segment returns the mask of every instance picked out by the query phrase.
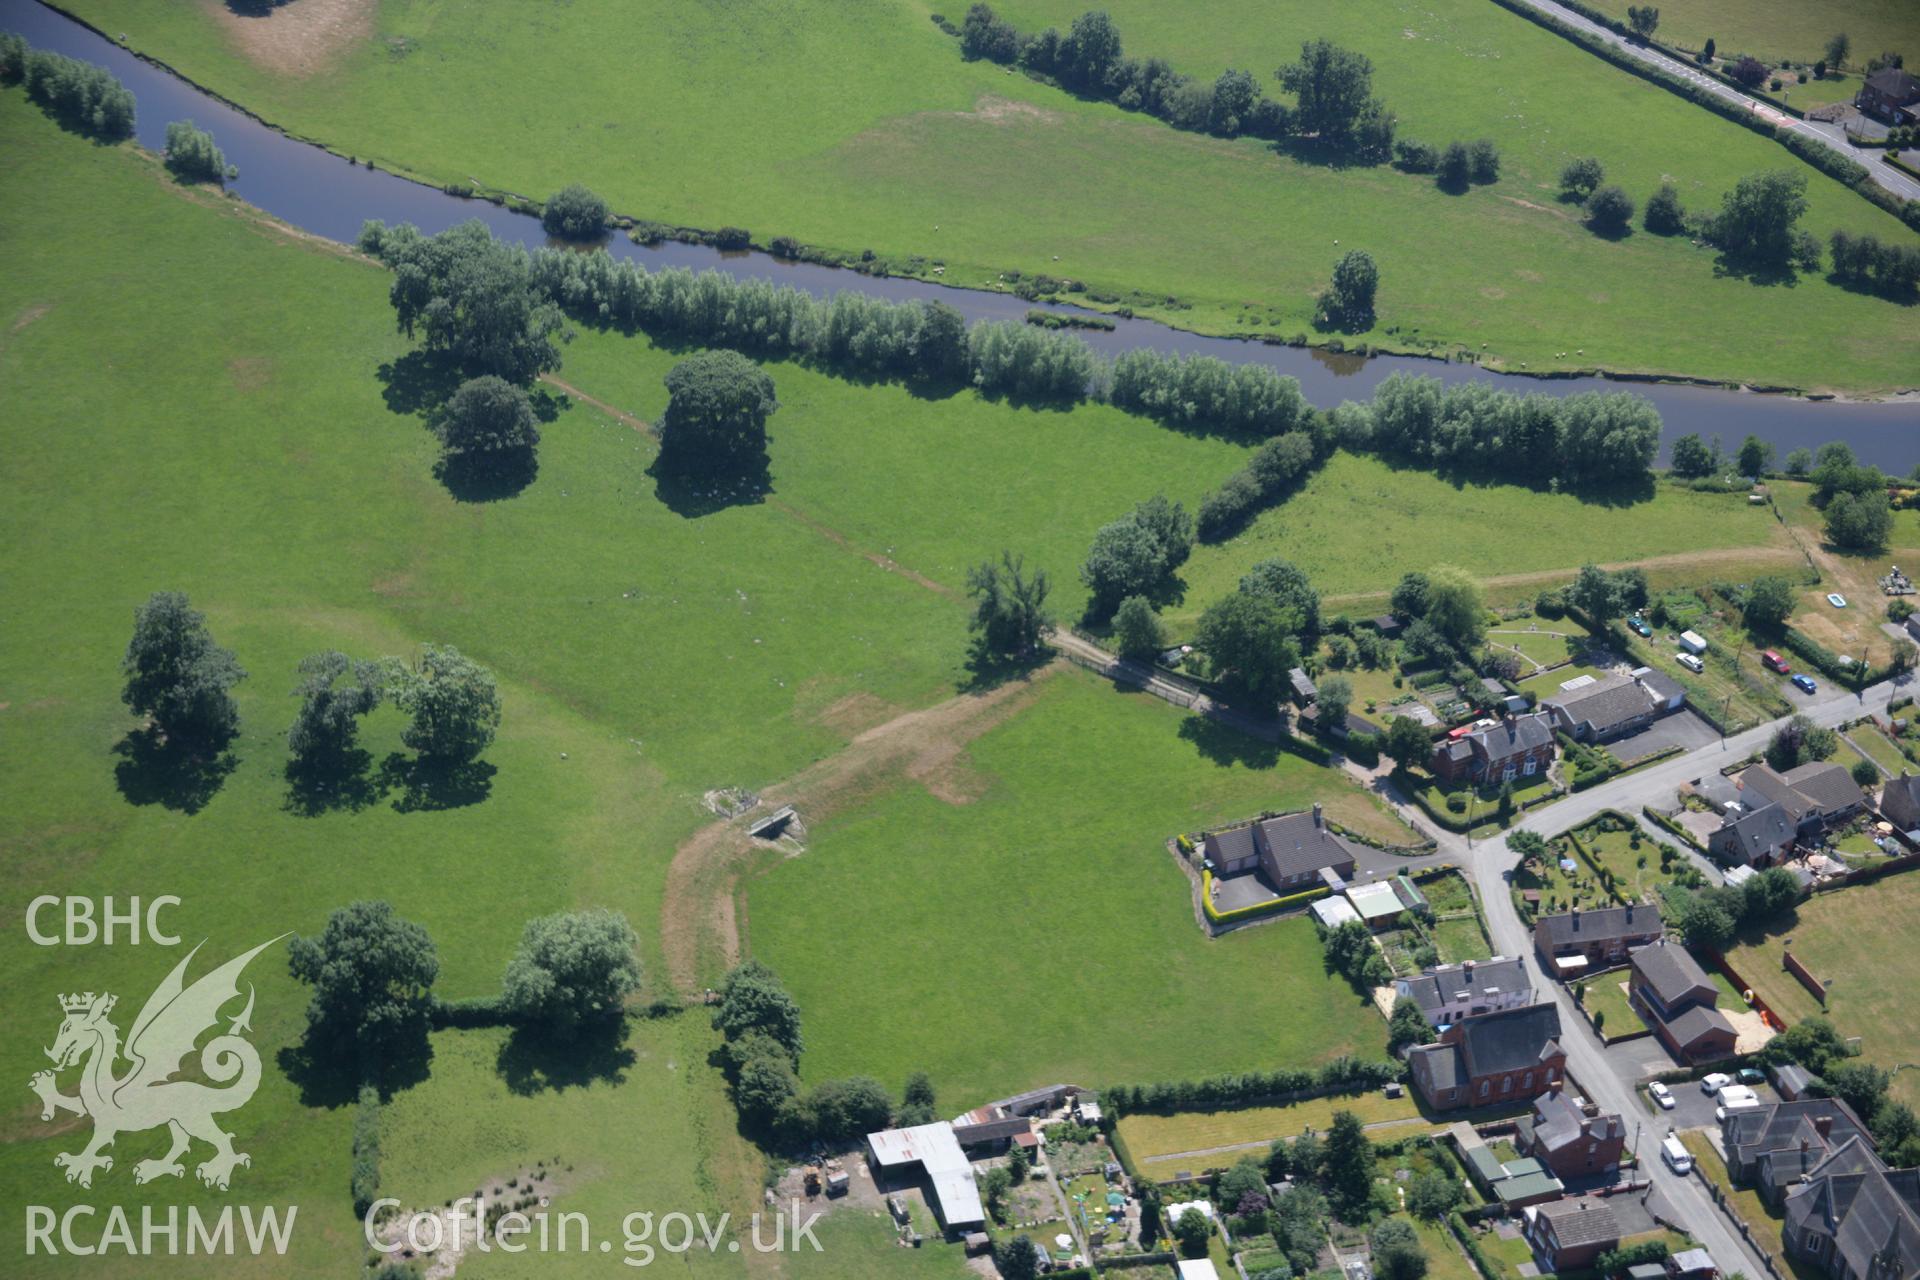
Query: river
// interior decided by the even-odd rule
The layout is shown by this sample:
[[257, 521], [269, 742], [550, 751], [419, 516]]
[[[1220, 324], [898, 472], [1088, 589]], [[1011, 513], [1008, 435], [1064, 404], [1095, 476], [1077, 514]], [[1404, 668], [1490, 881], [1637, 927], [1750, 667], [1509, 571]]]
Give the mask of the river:
[[[0, 29], [22, 33], [32, 45], [106, 66], [137, 96], [137, 139], [155, 152], [163, 149], [166, 123], [187, 117], [211, 132], [239, 175], [228, 187], [238, 196], [296, 227], [342, 242], [352, 242], [365, 219], [412, 223], [430, 234], [477, 216], [498, 236], [534, 247], [548, 243], [537, 219], [361, 166], [268, 127], [36, 0], [0, 0]], [[1920, 461], [1920, 402], [1853, 403], [1744, 392], [1725, 388], [1609, 381], [1603, 378], [1541, 379], [1414, 357], [1349, 355], [1192, 334], [1146, 319], [1117, 319], [1112, 331], [1086, 331], [1086, 341], [1107, 355], [1141, 347], [1264, 364], [1297, 378], [1310, 401], [1322, 406], [1367, 397], [1381, 379], [1397, 370], [1432, 375], [1450, 383], [1479, 379], [1520, 391], [1571, 392], [1628, 388], [1651, 399], [1662, 413], [1665, 441], [1690, 432], [1719, 437], [1730, 450], [1750, 433], [1772, 442], [1780, 453], [1842, 439], [1864, 460], [1903, 474]], [[674, 242], [644, 247], [617, 235], [607, 245], [609, 253], [654, 267], [681, 266], [778, 281], [822, 295], [852, 289], [892, 299], [940, 298], [972, 319], [1020, 319], [1031, 305], [1013, 295], [900, 278], [874, 278], [846, 270]], [[1912, 323], [1909, 312], [1889, 306], [1888, 323]]]

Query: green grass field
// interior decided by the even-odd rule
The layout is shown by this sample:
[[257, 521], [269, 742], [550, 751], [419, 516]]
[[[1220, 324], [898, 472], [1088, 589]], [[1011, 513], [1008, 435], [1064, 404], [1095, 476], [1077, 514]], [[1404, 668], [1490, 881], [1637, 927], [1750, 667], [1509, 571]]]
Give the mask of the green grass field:
[[1662, 484], [1614, 503], [1508, 485], [1453, 482], [1423, 471], [1398, 468], [1372, 457], [1338, 453], [1289, 500], [1263, 513], [1245, 531], [1223, 544], [1198, 548], [1184, 572], [1191, 612], [1232, 589], [1249, 567], [1263, 559], [1282, 556], [1302, 567], [1325, 597], [1383, 595], [1406, 572], [1445, 562], [1460, 565], [1496, 588], [1508, 577], [1525, 578], [1531, 590], [1550, 583], [1526, 577], [1563, 569], [1569, 581], [1579, 565], [1718, 552], [1731, 561], [1776, 555], [1768, 549], [1779, 539], [1778, 526], [1766, 510], [1749, 508], [1742, 497], [1700, 493]]
[[[1141, 1113], [1125, 1115], [1118, 1123], [1119, 1133], [1134, 1158], [1144, 1163], [1165, 1162], [1184, 1152], [1195, 1152], [1293, 1137], [1310, 1130], [1324, 1134], [1338, 1111], [1350, 1111], [1368, 1125], [1420, 1121], [1419, 1105], [1410, 1093], [1395, 1099], [1374, 1092], [1317, 1098], [1282, 1106], [1248, 1107], [1209, 1112], [1187, 1112], [1165, 1115]], [[1225, 1167], [1243, 1156], [1243, 1151], [1211, 1156], [1198, 1164], [1188, 1161], [1188, 1168]]]
[[[1905, 1002], [1912, 983], [1920, 979], [1920, 961], [1906, 941], [1905, 923], [1920, 906], [1920, 876], [1908, 873], [1818, 896], [1801, 905], [1789, 920], [1763, 937], [1747, 937], [1727, 955], [1729, 964], [1774, 1009], [1790, 1023], [1813, 1016], [1827, 1016], [1843, 1035], [1861, 1037], [1864, 1057], [1887, 1068], [1920, 1060], [1920, 1029]], [[1820, 980], [1830, 983], [1824, 1015], [1818, 1002], [1781, 964], [1782, 938], [1791, 937], [1794, 952]], [[1920, 1073], [1904, 1069], [1895, 1076], [1895, 1093], [1908, 1103], [1920, 1102]]]
[[[0, 245], [25, 246], [0, 284], [0, 382], [6, 389], [0, 537], [21, 550], [0, 571], [15, 610], [0, 644], [0, 770], [10, 781], [0, 836], [17, 921], [31, 892], [184, 898], [170, 924], [220, 958], [282, 930], [315, 932], [336, 904], [383, 896], [434, 935], [446, 997], [490, 994], [528, 916], [591, 903], [623, 909], [639, 931], [649, 993], [662, 992], [661, 894], [673, 849], [709, 819], [697, 797], [707, 786], [778, 781], [843, 746], [851, 729], [827, 709], [857, 695], [889, 709], [924, 705], [953, 693], [966, 637], [959, 600], [863, 558], [892, 515], [917, 541], [871, 548], [921, 562], [935, 588], [958, 582], [971, 543], [1023, 539], [1066, 580], [1093, 528], [1157, 486], [1189, 499], [1237, 463], [1237, 451], [1106, 412], [1034, 415], [964, 397], [931, 404], [782, 369], [775, 501], [685, 520], [653, 495], [647, 438], [610, 415], [574, 405], [545, 428], [539, 478], [509, 502], [457, 503], [432, 477], [433, 443], [418, 421], [385, 405], [380, 368], [402, 354], [378, 268], [281, 232], [233, 201], [176, 190], [150, 157], [64, 135], [11, 91], [0, 95], [0, 145], [27, 200], [0, 203]], [[1060, 675], [1033, 708], [981, 744], [975, 766], [1005, 780], [969, 810], [1014, 857], [994, 871], [959, 823], [946, 824], [952, 887], [1021, 867], [1036, 831], [1061, 842], [1046, 856], [1074, 875], [1024, 883], [1035, 902], [966, 941], [1030, 963], [1031, 987], [990, 992], [996, 1053], [929, 1063], [952, 1090], [999, 1094], [1057, 1072], [1103, 1079], [1379, 1050], [1377, 1021], [1347, 989], [1324, 978], [1312, 929], [1297, 921], [1205, 943], [1160, 840], [1213, 819], [1323, 799], [1343, 821], [1396, 827], [1342, 778], [1250, 746], [1085, 677]], [[750, 1205], [762, 1173], [706, 1060], [712, 1039], [698, 1013], [633, 1029], [630, 1060], [561, 1089], [514, 1093], [516, 1078], [566, 1076], [578, 1064], [518, 1053], [494, 1031], [439, 1034], [428, 1074], [390, 1107], [386, 1173], [393, 1194], [435, 1201], [553, 1155], [573, 1164], [575, 1204], [590, 1210]], [[281, 775], [297, 660], [321, 648], [403, 655], [425, 640], [457, 643], [499, 675], [506, 714], [481, 802], [409, 811], [390, 790], [356, 809], [300, 817]], [[299, 1205], [295, 1252], [275, 1275], [341, 1275], [361, 1253], [346, 1197], [351, 1107], [278, 1057], [298, 1043], [305, 999], [276, 950], [255, 963], [255, 1038], [269, 1069], [239, 1128], [248, 1202]], [[118, 701], [118, 665], [135, 605], [159, 586], [184, 588], [246, 668], [235, 768], [191, 811], [113, 751], [134, 722]], [[53, 995], [77, 986], [113, 991], [133, 1006], [161, 977], [152, 947], [69, 953], [31, 945], [17, 928], [0, 945], [12, 979], [0, 1008], [30, 1031], [0, 1062], [24, 1081], [58, 1021]], [[131, 1185], [125, 1166], [153, 1152], [130, 1135], [92, 1193], [65, 1186], [50, 1162], [78, 1141], [22, 1104], [8, 1116], [0, 1185], [17, 1203], [217, 1203], [213, 1193]], [[810, 1072], [870, 1070], [893, 1083], [919, 1060], [910, 1024], [889, 1044], [848, 1037], [846, 993], [763, 912], [755, 918], [810, 1013]], [[587, 334], [569, 350], [566, 377], [622, 409], [654, 413], [667, 358], [639, 342]], [[880, 820], [914, 801], [898, 792], [848, 819], [778, 882], [822, 905]], [[930, 490], [895, 492], [904, 435], [941, 459], [955, 523], [940, 531]], [[185, 1260], [84, 1263], [105, 1276], [202, 1274]], [[849, 1223], [836, 1226], [874, 1274], [890, 1270], [890, 1243]], [[382, 709], [362, 732], [374, 760], [399, 751], [400, 717]], [[1135, 1013], [1171, 980], [1185, 1005], [1182, 1025]], [[1064, 507], [1050, 500], [1094, 447], [1104, 463]], [[1112, 949], [1126, 976], [1118, 988], [1085, 948]], [[1192, 1056], [1195, 1028], [1217, 1038], [1213, 1053]], [[879, 875], [902, 868], [888, 840]], [[1049, 463], [1029, 456], [1044, 431]]]
[[[1437, 141], [1492, 135], [1506, 155], [1502, 182], [1458, 197], [1390, 169], [1337, 172], [1298, 164], [1255, 142], [1203, 138], [1041, 86], [990, 64], [967, 64], [921, 5], [885, 0], [842, 5], [674, 4], [637, 21], [615, 0], [579, 0], [562, 11], [508, 5], [456, 20], [435, 0], [340, 0], [336, 21], [313, 33], [291, 6], [259, 18], [141, 0], [69, 0], [85, 19], [298, 134], [436, 183], [479, 181], [542, 199], [568, 181], [588, 181], [624, 213], [710, 228], [728, 224], [832, 247], [943, 262], [948, 282], [994, 285], [1008, 268], [1076, 279], [1189, 328], [1286, 334], [1304, 331], [1341, 246], [1365, 245], [1381, 263], [1380, 325], [1367, 339], [1394, 349], [1461, 348], [1528, 370], [1604, 367], [1877, 392], [1908, 384], [1920, 341], [1895, 308], [1807, 276], [1791, 289], [1761, 287], [1717, 271], [1712, 253], [1643, 233], [1609, 244], [1556, 201], [1558, 171], [1570, 155], [1597, 153], [1637, 200], [1671, 176], [1690, 208], [1711, 205], [1745, 172], [1800, 164], [1781, 148], [1616, 69], [1484, 0], [1372, 0], [1345, 6], [1234, 0], [1177, 11], [1135, 0], [1111, 6], [1130, 49], [1207, 77], [1231, 63], [1265, 76], [1320, 34], [1367, 52], [1405, 135]], [[1808, 226], [1910, 238], [1895, 220], [1829, 180], [1813, 176]], [[1021, 0], [1005, 8], [1023, 26], [1070, 20], [1080, 0]]]
[[[1153, 833], [1187, 830], [1266, 809], [1294, 808], [1344, 788], [1316, 767], [1225, 739], [1153, 698], [1119, 692], [1078, 672], [1049, 683], [1035, 708], [987, 733], [969, 749], [967, 771], [986, 783], [977, 800], [957, 808], [916, 787], [899, 789], [813, 833], [807, 854], [775, 865], [748, 892], [752, 950], [783, 974], [808, 1017], [807, 1077], [824, 1078], [862, 1069], [892, 1083], [916, 1068], [931, 1072], [945, 1102], [958, 1107], [1060, 1079], [1086, 1085], [1200, 1076], [1276, 1062], [1309, 1063], [1345, 1052], [1378, 1054], [1384, 1029], [1344, 981], [1323, 975], [1319, 942], [1309, 921], [1299, 917], [1208, 941], [1194, 921], [1190, 889]], [[1285, 972], [1284, 985], [1257, 977]]]
[[[1848, 65], [1863, 66], [1867, 59], [1884, 50], [1907, 52], [1920, 47], [1920, 12], [1904, 0], [1847, 0], [1814, 6], [1787, 0], [1670, 0], [1660, 6], [1660, 24], [1655, 37], [1662, 42], [1697, 51], [1710, 36], [1723, 57], [1747, 51], [1768, 62], [1789, 59], [1805, 65], [1824, 57], [1827, 41], [1837, 32], [1846, 32], [1852, 42]], [[1593, 0], [1597, 7], [1625, 21], [1627, 5], [1619, 0]]]

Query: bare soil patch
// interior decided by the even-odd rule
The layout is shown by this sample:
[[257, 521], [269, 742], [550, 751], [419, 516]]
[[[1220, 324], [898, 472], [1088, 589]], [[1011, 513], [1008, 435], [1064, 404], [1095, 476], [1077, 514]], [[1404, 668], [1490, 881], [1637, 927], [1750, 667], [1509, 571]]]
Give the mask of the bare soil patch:
[[[1009, 682], [984, 693], [961, 695], [927, 708], [898, 715], [855, 736], [844, 749], [763, 792], [757, 814], [791, 804], [813, 825], [854, 807], [907, 777], [948, 803], [963, 803], [984, 791], [984, 781], [965, 766], [961, 758], [967, 745], [1036, 697], [1038, 683], [1064, 667], [1056, 661], [1025, 680]], [[729, 967], [743, 954], [737, 894], [742, 874], [770, 848], [745, 834], [749, 816], [707, 824], [679, 846], [669, 868], [662, 910], [662, 941], [671, 980], [684, 994], [696, 991], [703, 957], [713, 957]]]
[[238, 51], [263, 69], [280, 75], [306, 77], [327, 69], [355, 45], [373, 37], [376, 0], [301, 0], [270, 6], [266, 1], [238, 12], [223, 0], [202, 0]]
[[9, 334], [17, 334], [29, 325], [46, 314], [51, 308], [51, 303], [37, 303], [24, 308], [12, 323], [9, 330]]
[[246, 392], [259, 390], [273, 380], [274, 364], [270, 357], [251, 357], [237, 357], [229, 361], [227, 368], [236, 390]]

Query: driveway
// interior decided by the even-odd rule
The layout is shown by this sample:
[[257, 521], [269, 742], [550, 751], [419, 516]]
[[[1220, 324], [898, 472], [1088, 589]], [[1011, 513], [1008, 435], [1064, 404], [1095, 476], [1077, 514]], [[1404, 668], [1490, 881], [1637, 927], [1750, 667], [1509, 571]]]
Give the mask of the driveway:
[[1661, 718], [1639, 731], [1606, 744], [1607, 749], [1624, 763], [1632, 763], [1673, 747], [1688, 752], [1715, 742], [1719, 737], [1718, 731], [1691, 709], [1683, 710]]

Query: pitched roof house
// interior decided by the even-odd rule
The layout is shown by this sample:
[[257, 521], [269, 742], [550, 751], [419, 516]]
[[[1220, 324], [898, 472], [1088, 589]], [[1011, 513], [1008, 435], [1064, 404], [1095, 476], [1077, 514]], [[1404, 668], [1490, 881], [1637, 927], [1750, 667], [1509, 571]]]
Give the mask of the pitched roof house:
[[1902, 832], [1920, 831], [1920, 776], [1903, 772], [1899, 777], [1890, 780], [1884, 785], [1878, 807], [1883, 817]]
[[1558, 1178], [1574, 1178], [1618, 1168], [1625, 1148], [1627, 1127], [1619, 1113], [1604, 1113], [1588, 1116], [1563, 1088], [1557, 1088], [1535, 1100], [1531, 1115], [1518, 1121], [1519, 1133], [1516, 1148], [1538, 1160]]
[[1836, 1151], [1787, 1195], [1784, 1204], [1783, 1242], [1788, 1257], [1822, 1267], [1833, 1280], [1911, 1280], [1920, 1275], [1920, 1169], [1890, 1170], [1857, 1139]]
[[1708, 853], [1719, 863], [1726, 866], [1768, 866], [1787, 859], [1799, 834], [1798, 822], [1780, 804], [1766, 803], [1758, 808], [1732, 815], [1708, 835]]
[[1920, 102], [1920, 81], [1903, 69], [1888, 67], [1868, 75], [1856, 95], [1855, 104], [1864, 112], [1889, 123], [1900, 124], [1915, 120], [1915, 104]]
[[1604, 1199], [1596, 1196], [1583, 1196], [1531, 1207], [1526, 1211], [1525, 1236], [1546, 1270], [1561, 1272], [1588, 1268], [1600, 1255], [1617, 1247], [1621, 1237], [1618, 1219]]
[[1203, 845], [1206, 855], [1220, 872], [1227, 875], [1259, 868], [1274, 888], [1283, 893], [1318, 881], [1324, 868], [1347, 880], [1353, 877], [1355, 862], [1353, 846], [1326, 825], [1321, 805], [1315, 804], [1311, 810], [1293, 813], [1206, 835]]
[[1413, 1000], [1429, 1023], [1437, 1027], [1486, 1013], [1533, 1004], [1533, 991], [1524, 958], [1495, 956], [1491, 960], [1430, 967], [1417, 976], [1395, 980], [1396, 996]]
[[1815, 832], [1864, 808], [1867, 798], [1843, 767], [1830, 762], [1811, 762], [1780, 773], [1764, 763], [1751, 766], [1739, 776], [1742, 803], [1754, 810], [1768, 803], [1779, 804], [1803, 834]]
[[1650, 944], [1662, 938], [1665, 927], [1657, 904], [1629, 904], [1624, 906], [1539, 916], [1534, 923], [1535, 945], [1549, 973], [1562, 978], [1625, 961], [1632, 949]]
[[1627, 675], [1607, 675], [1542, 698], [1541, 705], [1553, 715], [1556, 727], [1580, 741], [1603, 742], [1645, 726], [1672, 708], [1663, 700], [1657, 700], [1639, 680]]
[[1681, 1061], [1691, 1063], [1710, 1061], [1732, 1054], [1738, 1034], [1726, 1015], [1717, 1009], [1718, 988], [1684, 946], [1669, 944], [1663, 941], [1632, 952], [1629, 1000], [1667, 1048]]
[[1774, 1103], [1730, 1112], [1722, 1125], [1722, 1137], [1730, 1176], [1737, 1184], [1753, 1186], [1768, 1204], [1778, 1206], [1787, 1189], [1835, 1151], [1856, 1139], [1867, 1140], [1865, 1128], [1844, 1101], [1823, 1098]]
[[1538, 1004], [1476, 1016], [1450, 1025], [1434, 1043], [1413, 1048], [1407, 1058], [1413, 1083], [1434, 1110], [1450, 1110], [1534, 1097], [1562, 1083], [1567, 1055], [1557, 1041], [1562, 1033], [1556, 1005]]
[[1507, 715], [1494, 724], [1437, 745], [1429, 765], [1436, 776], [1446, 781], [1498, 782], [1536, 776], [1547, 771], [1555, 756], [1552, 715], [1544, 710], [1521, 715]]

